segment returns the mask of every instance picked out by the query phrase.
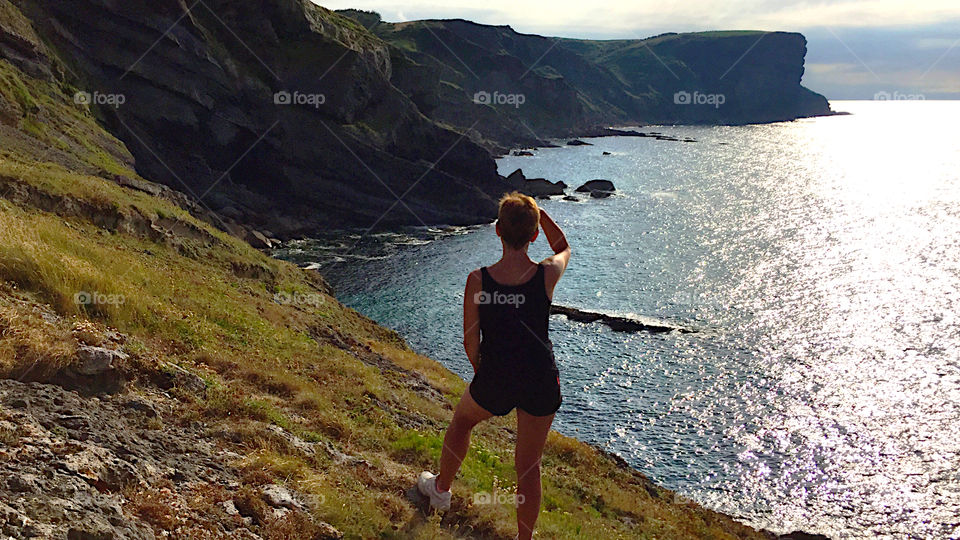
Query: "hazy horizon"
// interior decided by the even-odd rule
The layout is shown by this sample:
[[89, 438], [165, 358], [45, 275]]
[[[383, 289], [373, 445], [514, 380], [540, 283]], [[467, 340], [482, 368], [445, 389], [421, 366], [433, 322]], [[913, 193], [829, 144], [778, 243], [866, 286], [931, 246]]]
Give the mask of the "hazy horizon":
[[441, 4], [420, 0], [398, 3], [388, 0], [313, 0], [328, 9], [360, 9], [378, 12], [386, 22], [400, 22], [413, 20], [462, 18], [484, 24], [508, 25], [518, 32], [555, 37], [586, 39], [641, 39], [668, 32], [689, 32], [715, 30], [757, 30], [798, 32], [807, 36], [808, 46], [803, 84], [831, 100], [870, 99], [884, 95], [925, 99], [960, 99], [960, 4], [938, 0], [917, 3], [906, 9], [896, 2], [854, 0], [826, 2], [814, 7], [799, 1], [736, 0], [718, 7], [698, 0], [679, 6], [648, 2], [608, 2], [602, 11], [578, 2], [533, 2], [518, 10], [513, 3], [496, 0], [481, 5], [455, 0]]

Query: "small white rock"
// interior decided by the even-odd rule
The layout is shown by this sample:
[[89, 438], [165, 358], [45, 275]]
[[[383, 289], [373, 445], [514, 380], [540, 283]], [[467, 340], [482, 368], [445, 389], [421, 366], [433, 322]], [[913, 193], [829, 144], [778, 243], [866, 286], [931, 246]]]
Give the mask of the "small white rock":
[[302, 506], [296, 499], [291, 491], [284, 487], [276, 484], [272, 484], [263, 488], [262, 493], [263, 500], [272, 507], [279, 508], [300, 509]]
[[129, 356], [122, 352], [101, 347], [96, 347], [85, 345], [81, 345], [77, 351], [78, 364], [75, 371], [79, 374], [90, 376], [100, 374], [114, 369], [116, 361], [126, 360]]

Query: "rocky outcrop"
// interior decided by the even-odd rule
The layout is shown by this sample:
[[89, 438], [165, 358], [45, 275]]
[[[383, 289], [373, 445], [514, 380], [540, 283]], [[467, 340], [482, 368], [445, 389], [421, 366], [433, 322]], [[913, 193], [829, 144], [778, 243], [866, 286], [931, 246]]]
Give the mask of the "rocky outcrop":
[[[738, 124], [781, 121], [804, 117], [833, 114], [825, 97], [801, 86], [807, 42], [803, 34], [787, 32], [762, 32], [732, 31], [682, 34], [670, 33], [651, 38], [639, 43], [607, 44], [591, 49], [586, 55], [617, 71], [627, 83], [628, 91], [646, 95], [649, 100], [646, 105], [637, 104], [636, 112], [641, 112], [653, 124]], [[654, 54], [665, 62], [659, 69], [651, 68], [656, 59]], [[653, 75], [657, 70], [663, 78]]]
[[30, 23], [14, 6], [3, 0], [0, 4], [0, 56], [24, 72], [36, 78], [50, 79], [54, 77], [54, 71], [49, 52], [43, 44]]
[[634, 332], [667, 333], [671, 332], [686, 333], [694, 333], [692, 329], [654, 321], [646, 322], [633, 318], [588, 311], [566, 306], [551, 305], [551, 315], [562, 315], [570, 320], [587, 323], [599, 322], [618, 332]]
[[[140, 175], [186, 192], [214, 211], [234, 213], [236, 220], [283, 237], [348, 225], [449, 223], [465, 224], [489, 221], [495, 214], [494, 199], [504, 190], [488, 153], [461, 134], [439, 126], [421, 114], [412, 101], [389, 82], [394, 70], [388, 45], [358, 25], [307, 0], [216, 0], [187, 5], [173, 0], [118, 2], [103, 0], [19, 0], [19, 7], [74, 74], [66, 78], [80, 89], [107, 128], [129, 147]], [[12, 58], [9, 45], [0, 50]]]
[[5, 533], [16, 538], [154, 538], [153, 532], [147, 524], [124, 511], [127, 493], [167, 479], [187, 483], [216, 478], [225, 485], [236, 480], [235, 473], [224, 469], [216, 458], [214, 446], [198, 439], [199, 430], [168, 426], [161, 429], [151, 428], [159, 413], [153, 408], [151, 414], [120, 399], [85, 399], [58, 386], [35, 383], [25, 384], [10, 380], [0, 380], [0, 402], [3, 412], [0, 428], [7, 440], [2, 449], [0, 496], [0, 525]]
[[[65, 194], [50, 192], [15, 178], [0, 174], [0, 190], [3, 190], [4, 198], [15, 203], [29, 206], [65, 217], [76, 217], [85, 219], [106, 230], [129, 234], [152, 240], [179, 244], [186, 238], [212, 244], [222, 243], [217, 237], [207, 231], [177, 216], [149, 216], [136, 207], [124, 207], [93, 198], [79, 198]], [[209, 222], [229, 228], [241, 238], [250, 233], [245, 227], [228, 220], [217, 217], [187, 197], [166, 187], [126, 177], [116, 176], [111, 179], [121, 185], [137, 186], [131, 189], [152, 193], [177, 204], [189, 211], [194, 211]]]
[[[254, 520], [278, 521], [300, 515], [313, 530], [309, 538], [337, 539], [343, 535], [327, 523], [309, 521], [310, 503], [291, 489], [277, 484], [267, 484], [254, 493], [239, 490], [240, 474], [226, 462], [241, 457], [212, 442], [199, 421], [182, 425], [169, 417], [177, 402], [156, 392], [141, 395], [105, 394], [87, 398], [54, 385], [0, 380], [0, 509], [0, 532], [11, 538], [116, 538], [151, 539], [168, 535], [174, 537], [258, 538], [246, 530]], [[192, 497], [209, 498], [206, 511], [200, 513], [185, 502]]]
[[552, 182], [543, 178], [526, 178], [522, 169], [518, 169], [505, 178], [506, 183], [510, 186], [510, 188], [535, 198], [539, 198], [565, 195], [566, 184], [562, 181]]

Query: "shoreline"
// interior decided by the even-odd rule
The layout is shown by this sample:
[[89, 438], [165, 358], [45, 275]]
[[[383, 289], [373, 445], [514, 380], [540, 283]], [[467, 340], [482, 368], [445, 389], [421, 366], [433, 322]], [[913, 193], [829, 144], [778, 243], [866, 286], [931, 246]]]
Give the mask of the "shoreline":
[[816, 118], [824, 118], [836, 116], [848, 116], [854, 114], [846, 111], [831, 111], [827, 113], [760, 122], [726, 123], [676, 123], [672, 124], [658, 123], [647, 124], [642, 122], [605, 126], [598, 126], [580, 131], [572, 132], [568, 135], [550, 136], [538, 140], [541, 144], [530, 146], [519, 146], [509, 147], [499, 146], [505, 151], [501, 152], [491, 152], [491, 156], [496, 160], [505, 157], [511, 156], [513, 152], [518, 151], [541, 148], [557, 148], [569, 146], [566, 141], [588, 138], [623, 137], [644, 137], [657, 138], [637, 130], [665, 127], [725, 127], [760, 126]]

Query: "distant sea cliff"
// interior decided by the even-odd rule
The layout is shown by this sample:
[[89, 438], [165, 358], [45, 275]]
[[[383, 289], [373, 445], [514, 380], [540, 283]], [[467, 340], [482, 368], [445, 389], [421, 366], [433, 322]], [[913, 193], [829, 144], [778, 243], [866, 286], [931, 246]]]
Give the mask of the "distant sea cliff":
[[428, 117], [462, 129], [474, 129], [489, 145], [534, 146], [544, 138], [577, 136], [604, 126], [634, 124], [735, 124], [762, 123], [833, 114], [825, 97], [801, 86], [807, 40], [799, 33], [746, 31], [670, 33], [646, 39], [597, 41], [556, 38], [518, 33], [508, 26], [487, 26], [463, 20], [433, 20], [384, 24], [375, 13], [348, 10], [340, 12], [354, 18], [393, 46], [393, 81]]

